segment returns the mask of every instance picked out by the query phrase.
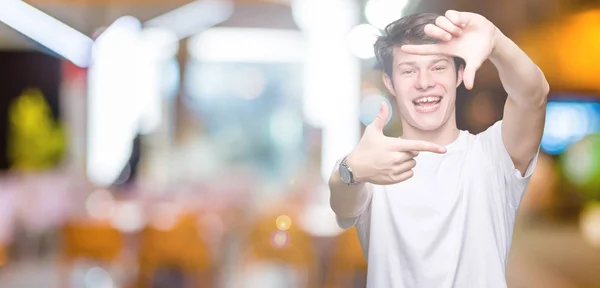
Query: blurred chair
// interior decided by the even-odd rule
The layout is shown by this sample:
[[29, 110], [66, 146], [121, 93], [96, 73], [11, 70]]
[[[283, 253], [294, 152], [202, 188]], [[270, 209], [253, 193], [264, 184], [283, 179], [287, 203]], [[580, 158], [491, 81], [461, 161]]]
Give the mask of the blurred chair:
[[73, 271], [74, 265], [77, 260], [90, 260], [102, 266], [110, 267], [116, 263], [124, 245], [122, 236], [120, 231], [112, 226], [107, 222], [78, 222], [72, 221], [67, 223], [62, 227], [61, 234], [62, 241], [61, 254], [61, 280], [63, 287], [68, 287], [71, 272]]
[[326, 288], [338, 287], [342, 288], [362, 287], [366, 287], [367, 262], [360, 245], [356, 228], [355, 227], [346, 230], [334, 239], [332, 254], [328, 264], [326, 280]]
[[[293, 223], [297, 213], [290, 213], [268, 213], [260, 216], [250, 230], [249, 236], [244, 246], [241, 264], [241, 283], [235, 287], [266, 287], [264, 281], [271, 283], [276, 282], [277, 287], [317, 287], [318, 279], [316, 252], [310, 235]], [[283, 214], [291, 215], [292, 223], [286, 231], [279, 230], [276, 224], [277, 217]]]
[[[160, 286], [158, 276], [166, 274], [161, 272], [169, 271], [169, 275], [183, 275], [186, 283], [181, 285], [196, 287], [214, 287], [214, 276], [211, 270], [212, 266], [211, 251], [207, 244], [201, 240], [197, 214], [192, 213], [182, 213], [177, 216], [172, 226], [159, 228], [149, 225], [140, 234], [140, 248], [138, 257], [139, 265], [139, 274], [138, 287], [149, 287]], [[175, 287], [173, 282], [166, 287]]]

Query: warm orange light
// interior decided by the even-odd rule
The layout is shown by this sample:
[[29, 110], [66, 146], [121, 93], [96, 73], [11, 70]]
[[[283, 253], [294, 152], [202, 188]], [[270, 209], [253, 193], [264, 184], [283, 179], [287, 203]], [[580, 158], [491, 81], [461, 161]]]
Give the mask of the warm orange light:
[[286, 215], [280, 215], [276, 220], [276, 225], [279, 230], [285, 231], [289, 229], [292, 221], [290, 217]]
[[553, 47], [558, 50], [558, 61], [557, 66], [563, 75], [565, 81], [576, 87], [595, 88], [594, 90], [600, 90], [600, 81], [597, 80], [600, 73], [600, 10], [595, 10], [582, 13], [574, 16], [568, 20], [557, 35], [558, 39]]
[[600, 82], [597, 77], [600, 73], [600, 28], [600, 10], [589, 10], [565, 18], [561, 20], [534, 28], [527, 31], [520, 37], [519, 44], [522, 48], [540, 67], [544, 72], [552, 87], [561, 90], [571, 90], [600, 91]]

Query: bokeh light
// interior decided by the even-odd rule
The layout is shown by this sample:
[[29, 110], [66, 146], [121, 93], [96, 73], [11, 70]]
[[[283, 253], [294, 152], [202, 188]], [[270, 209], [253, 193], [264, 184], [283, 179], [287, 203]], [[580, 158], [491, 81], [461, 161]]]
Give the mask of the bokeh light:
[[93, 218], [100, 220], [106, 220], [110, 218], [115, 210], [115, 206], [114, 199], [111, 193], [107, 190], [103, 189], [100, 189], [90, 193], [85, 203], [86, 210], [89, 215]]
[[89, 269], [85, 275], [84, 279], [86, 288], [113, 288], [114, 284], [110, 274], [104, 269], [100, 267], [94, 267]]
[[600, 121], [600, 104], [596, 103], [578, 102], [557, 102], [547, 103], [547, 110], [544, 134], [542, 139], [541, 148], [548, 153], [554, 155], [562, 153], [568, 146], [584, 137], [586, 135], [592, 133], [597, 132]]
[[585, 190], [595, 191], [600, 183], [600, 134], [586, 135], [586, 137], [570, 146], [568, 150], [562, 155], [562, 164], [566, 178], [579, 187]]
[[360, 105], [360, 120], [363, 125], [367, 126], [375, 119], [379, 112], [381, 107], [381, 102], [384, 101], [388, 105], [389, 113], [388, 120], [387, 118], [386, 125], [391, 120], [392, 116], [392, 107], [390, 101], [386, 97], [381, 94], [369, 94], [363, 99]]
[[387, 25], [400, 18], [404, 15], [403, 11], [405, 7], [408, 3], [408, 0], [371, 0], [366, 3], [365, 9], [365, 15], [369, 23], [376, 27], [380, 29], [384, 29]]
[[586, 205], [582, 212], [580, 216], [580, 231], [585, 241], [589, 244], [595, 247], [600, 247], [600, 203], [596, 202], [593, 202]]
[[111, 225], [116, 228], [125, 233], [132, 233], [137, 232], [141, 230], [145, 224], [145, 219], [144, 219], [140, 204], [135, 202], [129, 201], [124, 201], [116, 204], [116, 208], [111, 220]]
[[281, 215], [277, 217], [276, 221], [276, 225], [279, 230], [285, 231], [289, 229], [291, 227], [292, 221], [290, 217], [286, 215]]
[[272, 233], [271, 238], [271, 243], [274, 247], [279, 248], [286, 248], [290, 241], [290, 234], [286, 231], [277, 230]]
[[156, 229], [163, 231], [167, 231], [173, 229], [179, 218], [181, 211], [180, 207], [173, 203], [165, 202], [161, 202], [155, 204], [151, 213], [150, 225]]
[[357, 57], [364, 59], [369, 59], [375, 57], [374, 49], [374, 45], [377, 39], [381, 34], [380, 30], [373, 26], [368, 24], [360, 24], [353, 28], [349, 35], [349, 47], [351, 52]]

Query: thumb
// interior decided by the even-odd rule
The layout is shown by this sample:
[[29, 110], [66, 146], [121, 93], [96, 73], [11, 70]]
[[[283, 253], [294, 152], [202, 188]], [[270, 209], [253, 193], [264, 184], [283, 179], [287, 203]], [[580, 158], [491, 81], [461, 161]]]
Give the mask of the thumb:
[[481, 64], [469, 64], [467, 63], [463, 73], [463, 82], [465, 86], [466, 89], [470, 90], [473, 88], [476, 74], [477, 70], [479, 69]]
[[385, 126], [389, 116], [389, 108], [386, 102], [382, 101], [380, 105], [380, 109], [379, 112], [371, 124], [369, 125], [377, 131], [383, 132], [383, 130]]

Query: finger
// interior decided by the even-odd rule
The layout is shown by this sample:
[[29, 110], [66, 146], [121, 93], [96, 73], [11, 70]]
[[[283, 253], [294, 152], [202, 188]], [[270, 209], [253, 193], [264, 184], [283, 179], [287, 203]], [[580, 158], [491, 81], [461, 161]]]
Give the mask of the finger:
[[453, 36], [460, 36], [462, 33], [462, 29], [450, 21], [448, 18], [443, 16], [439, 16], [436, 20], [435, 22], [436, 26], [444, 30], [449, 33]]
[[402, 51], [409, 54], [424, 55], [434, 55], [449, 54], [445, 50], [442, 44], [424, 44], [420, 45], [402, 45], [401, 48]]
[[397, 168], [395, 175], [399, 175], [416, 167], [416, 162], [414, 159], [410, 159], [410, 160], [404, 162], [398, 165]]
[[369, 126], [373, 128], [377, 131], [382, 132], [387, 122], [389, 115], [389, 108], [386, 102], [382, 101], [381, 103], [379, 112], [373, 121]]
[[397, 148], [402, 152], [411, 151], [420, 151], [437, 153], [442, 154], [446, 152], [446, 148], [444, 147], [430, 142], [418, 140], [408, 140], [400, 139], [399, 143]]
[[465, 19], [463, 19], [462, 15], [460, 12], [453, 10], [447, 10], [445, 14], [445, 17], [456, 26], [464, 28], [466, 25]]
[[424, 27], [424, 31], [427, 36], [438, 39], [444, 41], [448, 41], [452, 39], [452, 34], [445, 30], [433, 24], [428, 24]]
[[[416, 157], [420, 154], [419, 153], [418, 151], [405, 151], [402, 153], [409, 153], [412, 157]], [[397, 138], [395, 139], [403, 139], [399, 137]]]
[[413, 170], [409, 170], [400, 174], [395, 177], [394, 178], [395, 182], [398, 183], [405, 181], [413, 177], [414, 176], [414, 172]]
[[463, 73], [463, 82], [466, 89], [470, 90], [473, 88], [476, 74], [477, 70], [480, 68], [480, 64], [469, 64], [467, 63]]
[[408, 152], [396, 152], [393, 157], [393, 163], [394, 165], [398, 165], [404, 163], [413, 159], [414, 157], [411, 150]]

